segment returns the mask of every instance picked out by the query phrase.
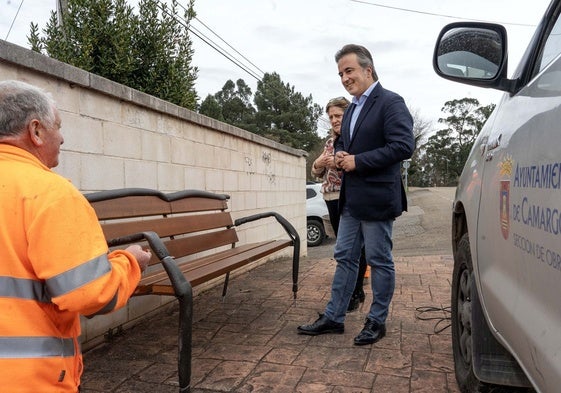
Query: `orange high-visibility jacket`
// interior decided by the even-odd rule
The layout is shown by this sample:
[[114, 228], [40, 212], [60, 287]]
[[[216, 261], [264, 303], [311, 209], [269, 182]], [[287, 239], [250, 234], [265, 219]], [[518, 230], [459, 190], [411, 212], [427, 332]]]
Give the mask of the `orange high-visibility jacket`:
[[87, 316], [109, 312], [124, 306], [138, 284], [141, 273], [133, 255], [124, 251], [116, 251], [109, 254], [106, 242], [94, 211], [86, 200], [70, 182], [47, 168], [33, 155], [16, 147], [0, 144], [0, 392], [77, 392], [82, 371], [82, 359], [78, 338], [80, 334], [80, 314]]

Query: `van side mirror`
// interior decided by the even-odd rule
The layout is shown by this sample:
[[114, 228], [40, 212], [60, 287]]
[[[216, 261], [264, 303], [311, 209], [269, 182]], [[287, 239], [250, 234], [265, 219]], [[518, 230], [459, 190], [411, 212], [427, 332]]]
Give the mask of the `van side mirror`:
[[459, 82], [482, 87], [490, 87], [509, 91], [504, 87], [507, 69], [507, 38], [506, 31], [503, 26], [489, 23], [467, 22], [459, 22], [446, 25], [440, 33], [436, 43], [433, 59], [433, 66], [437, 74], [441, 77]]

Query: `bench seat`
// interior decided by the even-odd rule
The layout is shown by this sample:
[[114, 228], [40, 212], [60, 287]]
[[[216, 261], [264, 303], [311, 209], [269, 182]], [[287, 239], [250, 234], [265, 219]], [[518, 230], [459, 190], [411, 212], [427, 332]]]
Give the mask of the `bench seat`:
[[[217, 277], [224, 275], [233, 270], [255, 261], [292, 245], [292, 241], [286, 240], [273, 240], [239, 246], [235, 248], [226, 250], [204, 257], [191, 261], [177, 264], [179, 269], [193, 286], [199, 285]], [[146, 295], [150, 294], [169, 295], [174, 295], [168, 275], [165, 271], [159, 271], [158, 273], [147, 276], [142, 279], [134, 295]]]

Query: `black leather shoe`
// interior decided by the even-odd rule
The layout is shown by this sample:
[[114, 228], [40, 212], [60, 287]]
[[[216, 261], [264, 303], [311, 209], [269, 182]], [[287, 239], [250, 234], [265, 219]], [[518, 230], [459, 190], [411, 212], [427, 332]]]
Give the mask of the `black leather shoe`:
[[330, 320], [321, 313], [320, 316], [313, 324], [297, 326], [299, 327], [297, 329], [299, 334], [312, 335], [317, 335], [329, 333], [341, 334], [344, 333], [344, 323], [340, 323], [334, 322]]
[[379, 324], [371, 319], [367, 319], [363, 329], [358, 336], [354, 337], [354, 345], [365, 345], [372, 344], [378, 341], [385, 336], [386, 332], [385, 324]]

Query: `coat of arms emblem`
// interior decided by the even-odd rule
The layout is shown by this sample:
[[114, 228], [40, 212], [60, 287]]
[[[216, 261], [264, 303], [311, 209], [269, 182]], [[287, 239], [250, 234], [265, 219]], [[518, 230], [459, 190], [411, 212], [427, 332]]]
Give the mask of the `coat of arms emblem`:
[[[500, 199], [499, 207], [500, 215], [500, 225], [502, 234], [504, 239], [507, 240], [509, 235], [510, 223], [510, 205], [509, 201], [510, 193], [510, 180], [501, 180], [499, 193]], [[511, 157], [507, 155], [499, 164], [500, 169], [499, 172], [501, 176], [510, 178], [512, 171], [513, 165], [513, 161]]]

